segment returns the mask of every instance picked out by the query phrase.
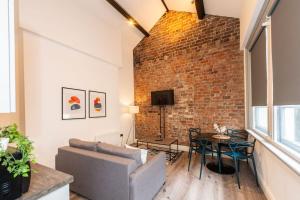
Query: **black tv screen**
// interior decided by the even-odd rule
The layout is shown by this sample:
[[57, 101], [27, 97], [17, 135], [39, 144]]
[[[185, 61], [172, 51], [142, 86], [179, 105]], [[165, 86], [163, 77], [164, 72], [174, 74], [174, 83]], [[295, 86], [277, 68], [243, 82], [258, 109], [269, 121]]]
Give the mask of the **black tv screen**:
[[154, 105], [174, 105], [174, 90], [165, 90], [163, 91], [155, 91], [151, 92], [151, 104]]

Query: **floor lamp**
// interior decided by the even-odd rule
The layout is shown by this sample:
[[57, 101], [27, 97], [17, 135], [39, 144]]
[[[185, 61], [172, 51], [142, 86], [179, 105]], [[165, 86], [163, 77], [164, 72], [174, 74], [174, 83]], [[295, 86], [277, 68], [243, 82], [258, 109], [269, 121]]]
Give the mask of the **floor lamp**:
[[128, 144], [128, 141], [132, 131], [131, 131], [133, 128], [133, 141], [135, 141], [135, 114], [139, 113], [139, 107], [137, 106], [130, 106], [128, 107], [128, 111], [132, 116], [132, 124], [127, 137], [126, 144]]

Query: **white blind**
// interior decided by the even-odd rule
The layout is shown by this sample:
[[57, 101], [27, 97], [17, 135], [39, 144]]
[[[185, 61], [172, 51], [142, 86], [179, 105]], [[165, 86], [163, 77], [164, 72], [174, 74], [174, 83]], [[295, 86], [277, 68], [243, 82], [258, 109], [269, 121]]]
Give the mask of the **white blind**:
[[14, 0], [1, 0], [0, 3], [0, 62], [0, 113], [4, 113], [15, 112], [16, 108], [15, 101], [15, 54], [14, 19]]

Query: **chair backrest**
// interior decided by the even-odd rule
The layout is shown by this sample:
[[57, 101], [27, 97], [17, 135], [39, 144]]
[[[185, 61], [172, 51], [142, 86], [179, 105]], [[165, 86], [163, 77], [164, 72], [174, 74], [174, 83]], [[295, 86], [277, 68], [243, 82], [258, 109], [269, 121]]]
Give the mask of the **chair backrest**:
[[189, 131], [189, 139], [191, 143], [195, 137], [199, 135], [201, 135], [201, 129], [199, 128], [190, 128]]
[[253, 154], [255, 146], [256, 140], [255, 138], [252, 142], [250, 141], [246, 141], [234, 142], [234, 141], [229, 143], [229, 146], [232, 152], [240, 152], [245, 150], [246, 149], [248, 154]]
[[227, 135], [234, 138], [240, 138], [246, 140], [248, 139], [248, 132], [245, 130], [229, 129], [227, 129]]

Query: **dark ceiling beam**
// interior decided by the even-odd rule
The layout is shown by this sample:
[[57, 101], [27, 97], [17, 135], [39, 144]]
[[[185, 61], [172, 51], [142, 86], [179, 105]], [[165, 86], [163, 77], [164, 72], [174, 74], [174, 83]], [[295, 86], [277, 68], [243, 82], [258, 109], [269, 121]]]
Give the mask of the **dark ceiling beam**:
[[165, 1], [163, 0], [160, 1], [163, 3], [163, 4], [166, 10], [166, 12], [169, 12], [169, 9]]
[[143, 33], [146, 37], [150, 36], [150, 34], [137, 22], [138, 21], [134, 19], [123, 7], [114, 0], [106, 0], [110, 5], [114, 7], [117, 11], [127, 19], [129, 23], [133, 25]]
[[195, 4], [197, 12], [198, 18], [199, 19], [201, 20], [204, 19], [205, 15], [204, 0], [195, 0]]

